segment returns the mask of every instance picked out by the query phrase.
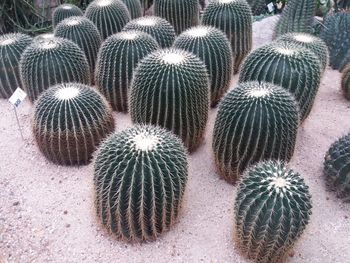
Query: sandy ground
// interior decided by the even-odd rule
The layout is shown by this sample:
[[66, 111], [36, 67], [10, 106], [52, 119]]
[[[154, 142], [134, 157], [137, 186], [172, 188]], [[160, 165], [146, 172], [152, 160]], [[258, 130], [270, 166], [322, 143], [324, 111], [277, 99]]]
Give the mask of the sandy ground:
[[[178, 222], [173, 229], [154, 242], [150, 243], [132, 245], [118, 241], [109, 235], [97, 224], [93, 207], [93, 191], [92, 186], [93, 164], [82, 167], [62, 167], [51, 164], [41, 155], [36, 146], [30, 128], [32, 108], [28, 101], [24, 103], [18, 109], [25, 140], [21, 139], [14, 114], [7, 101], [0, 100], [0, 255], [3, 262], [166, 262], [249, 262], [239, 255], [232, 240], [233, 207], [236, 188], [219, 179], [215, 171], [211, 148], [212, 129], [217, 110], [211, 110], [205, 141], [201, 148], [189, 157], [190, 161], [189, 179], [183, 209]], [[350, 103], [343, 98], [340, 89], [340, 73], [327, 68], [312, 112], [307, 120], [299, 130], [297, 146], [291, 166], [304, 176], [313, 196], [313, 214], [306, 232], [296, 246], [288, 262], [332, 263], [349, 262], [350, 254], [350, 206], [341, 202], [331, 193], [326, 191], [322, 175], [323, 156], [331, 143], [350, 129], [349, 114]], [[270, 41], [273, 17], [254, 24], [254, 46], [256, 47]], [[129, 116], [124, 114], [115, 114], [117, 132], [131, 125]]]

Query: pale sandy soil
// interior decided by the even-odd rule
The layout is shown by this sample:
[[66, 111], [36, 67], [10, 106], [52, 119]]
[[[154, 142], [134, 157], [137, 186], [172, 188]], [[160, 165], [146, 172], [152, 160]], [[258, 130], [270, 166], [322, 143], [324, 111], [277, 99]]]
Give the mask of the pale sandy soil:
[[[178, 222], [171, 231], [152, 243], [132, 245], [118, 241], [106, 234], [97, 224], [94, 213], [92, 184], [93, 164], [82, 167], [62, 167], [51, 164], [41, 155], [36, 146], [30, 128], [32, 108], [28, 101], [19, 107], [20, 122], [24, 129], [25, 142], [21, 140], [12, 109], [6, 101], [0, 99], [0, 254], [5, 262], [170, 262], [249, 262], [240, 256], [232, 240], [233, 207], [236, 188], [219, 179], [215, 171], [211, 148], [212, 129], [217, 110], [211, 110], [205, 141], [201, 148], [190, 156], [189, 178], [183, 210]], [[325, 74], [312, 112], [307, 120], [299, 130], [297, 146], [291, 166], [303, 175], [313, 196], [313, 214], [306, 232], [298, 243], [289, 262], [298, 263], [349, 263], [350, 253], [350, 205], [343, 203], [325, 189], [322, 173], [323, 156], [331, 143], [350, 129], [350, 102], [344, 99], [340, 91], [340, 74], [336, 71], [328, 69]], [[258, 46], [270, 41], [271, 33], [271, 21], [276, 18], [270, 18], [254, 24], [254, 45]], [[117, 132], [131, 125], [129, 115], [115, 114]]]

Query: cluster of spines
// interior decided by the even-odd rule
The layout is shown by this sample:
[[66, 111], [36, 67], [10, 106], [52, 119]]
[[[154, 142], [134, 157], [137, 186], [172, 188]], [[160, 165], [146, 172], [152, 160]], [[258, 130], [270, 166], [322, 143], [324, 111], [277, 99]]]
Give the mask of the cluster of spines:
[[67, 18], [73, 16], [83, 16], [83, 11], [78, 7], [74, 5], [70, 4], [62, 4], [55, 8], [55, 9], [52, 15], [52, 23], [54, 28], [62, 21]]

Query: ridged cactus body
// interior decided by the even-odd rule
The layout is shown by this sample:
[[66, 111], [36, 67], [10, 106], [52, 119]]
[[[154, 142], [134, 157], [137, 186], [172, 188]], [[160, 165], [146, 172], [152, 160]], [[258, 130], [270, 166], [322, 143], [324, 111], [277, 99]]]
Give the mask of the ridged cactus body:
[[247, 1], [250, 6], [252, 10], [253, 15], [259, 15], [263, 14], [267, 12], [267, 5], [265, 0], [247, 0]]
[[210, 80], [211, 100], [211, 105], [215, 106], [228, 89], [233, 71], [233, 60], [231, 47], [225, 34], [221, 31], [213, 27], [205, 26], [199, 26], [191, 28], [184, 32], [175, 40], [174, 47], [177, 48], [189, 51], [196, 55], [206, 64], [208, 71]]
[[54, 28], [62, 21], [67, 18], [73, 16], [83, 16], [83, 11], [78, 7], [74, 5], [70, 4], [63, 4], [56, 7], [52, 15], [52, 23]]
[[190, 152], [194, 151], [200, 144], [203, 138], [208, 116], [210, 95], [208, 77], [207, 71], [204, 63], [195, 55], [186, 51], [175, 49], [166, 49], [153, 52], [141, 61], [135, 73], [131, 87], [130, 98], [130, 111], [132, 120], [137, 123], [158, 125], [166, 128], [172, 131], [181, 138]]
[[281, 263], [288, 256], [288, 252], [300, 237], [309, 222], [312, 211], [311, 197], [308, 187], [301, 176], [297, 173], [289, 169], [285, 164], [278, 162], [269, 161], [260, 163], [246, 171], [239, 185], [235, 202], [234, 212], [235, 216], [234, 235], [236, 243], [244, 255], [256, 262], [265, 263]]
[[142, 9], [140, 0], [122, 0], [122, 1], [126, 6], [127, 7], [131, 17], [131, 19], [134, 19], [142, 16]]
[[158, 43], [149, 35], [139, 31], [129, 31], [117, 33], [111, 36], [104, 41], [99, 52], [96, 70], [96, 85], [105, 96], [112, 106], [114, 110], [126, 112], [128, 109], [128, 94], [131, 81], [134, 71], [138, 63], [148, 54], [158, 49]]
[[347, 67], [344, 70], [342, 74], [342, 80], [341, 84], [343, 93], [345, 98], [349, 100], [350, 100], [350, 62]]
[[56, 85], [47, 90], [40, 96], [35, 105], [33, 125], [33, 132], [39, 148], [46, 158], [57, 164], [68, 165], [79, 165], [88, 163], [94, 150], [105, 137], [114, 130], [114, 122], [111, 109], [106, 100], [93, 88], [83, 84], [73, 83], [65, 83]]
[[30, 36], [24, 34], [18, 33], [8, 33], [0, 36], [0, 98], [9, 98], [18, 87], [22, 88], [19, 69], [19, 64], [21, 56], [25, 49], [31, 44], [32, 40]]
[[174, 224], [181, 208], [181, 204], [187, 181], [187, 159], [183, 145], [180, 140], [170, 132], [158, 127], [148, 126], [136, 126], [109, 137], [101, 146], [97, 154], [94, 169], [95, 204], [98, 216], [103, 224], [120, 239], [128, 241], [148, 241], [153, 240], [166, 231]]

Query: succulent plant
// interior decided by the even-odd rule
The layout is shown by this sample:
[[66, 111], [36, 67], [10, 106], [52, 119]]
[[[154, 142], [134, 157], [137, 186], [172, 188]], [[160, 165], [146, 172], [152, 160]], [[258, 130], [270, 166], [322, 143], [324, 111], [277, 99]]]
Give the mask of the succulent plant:
[[131, 19], [134, 19], [142, 16], [142, 8], [140, 0], [122, 0], [122, 1], [126, 6], [127, 7], [131, 17]]
[[114, 130], [114, 122], [111, 109], [107, 102], [100, 93], [93, 88], [83, 84], [77, 83], [63, 83], [51, 87], [42, 94], [35, 103], [33, 126], [33, 132], [39, 148], [46, 158], [57, 164], [68, 165], [79, 165], [88, 163], [94, 150], [106, 136]]
[[247, 1], [250, 6], [252, 10], [253, 15], [257, 16], [262, 14], [267, 13], [267, 8], [266, 1], [264, 0], [247, 0]]
[[125, 25], [132, 19], [126, 5], [119, 0], [95, 0], [90, 3], [85, 12], [85, 16], [89, 19], [95, 24], [99, 31], [102, 38], [105, 39], [109, 36], [115, 33], [120, 32]]
[[177, 48], [189, 51], [196, 55], [205, 63], [208, 70], [210, 80], [211, 100], [211, 105], [215, 106], [227, 90], [229, 87], [231, 78], [233, 71], [233, 62], [231, 46], [230, 45], [225, 34], [217, 28], [206, 26], [199, 26], [188, 29], [175, 39], [174, 47]]
[[344, 70], [342, 74], [342, 83], [341, 81], [342, 89], [343, 93], [345, 98], [349, 100], [350, 100], [350, 62]]
[[205, 64], [195, 55], [186, 51], [175, 49], [157, 50], [144, 58], [139, 64], [135, 72], [131, 86], [130, 98], [129, 101], [131, 118], [133, 122], [143, 124], [152, 124], [164, 127], [172, 131], [181, 138], [187, 148], [192, 152], [199, 146], [203, 139], [209, 110], [209, 88], [208, 75]]
[[[132, 77], [135, 69], [140, 60], [150, 53], [158, 49], [158, 44], [151, 36], [146, 33], [138, 31], [127, 31], [118, 33], [111, 36], [104, 41], [100, 49], [96, 69], [96, 85], [105, 96], [112, 106], [114, 110], [126, 112], [128, 109], [128, 93]], [[110, 59], [112, 58], [119, 58], [117, 59]]]
[[9, 98], [18, 87], [22, 88], [19, 70], [19, 64], [20, 58], [26, 47], [31, 44], [32, 40], [30, 36], [24, 34], [18, 33], [10, 33], [8, 34], [0, 35], [0, 98]]
[[88, 62], [84, 53], [76, 44], [69, 40], [61, 38], [50, 37], [34, 40], [26, 49], [21, 56], [20, 65], [20, 73], [22, 83], [28, 95], [29, 100], [33, 102], [43, 91], [56, 84], [67, 82], [77, 82], [86, 84], [90, 84], [89, 67]]
[[313, 52], [294, 43], [286, 42], [276, 42], [257, 49], [252, 52], [246, 59], [242, 65], [239, 80], [240, 82], [253, 81], [261, 81], [270, 82], [280, 86], [291, 92], [295, 96], [300, 108], [300, 112], [301, 122], [306, 119], [311, 110], [320, 84], [321, 72], [321, 67], [319, 59]]
[[308, 187], [300, 175], [287, 167], [284, 163], [272, 161], [268, 161], [260, 163], [246, 171], [239, 184], [236, 197], [234, 211], [235, 220], [234, 227], [234, 237], [237, 244], [243, 254], [256, 262], [263, 263], [276, 263], [283, 262], [289, 251], [300, 237], [304, 231], [309, 222], [312, 211], [311, 197]]
[[52, 23], [54, 28], [62, 21], [67, 18], [73, 16], [83, 16], [84, 13], [83, 12], [80, 8], [74, 5], [70, 4], [63, 4], [56, 7], [52, 15]]
[[187, 181], [188, 171], [187, 157], [181, 140], [170, 132], [158, 127], [148, 126], [136, 126], [112, 135], [99, 148], [94, 168], [95, 205], [98, 216], [105, 227], [119, 238], [128, 241], [146, 241], [153, 240], [166, 231], [174, 224], [179, 213]]
[[166, 48], [171, 47], [175, 39], [175, 31], [172, 25], [166, 20], [162, 18], [154, 16], [145, 16], [147, 17], [142, 17], [133, 20], [127, 23], [123, 29], [123, 31], [135, 30], [144, 32], [150, 34], [158, 43], [162, 48]]
[[234, 73], [238, 72], [241, 63], [246, 56], [250, 51], [252, 47], [252, 13], [249, 4], [244, 0], [212, 0], [206, 8], [203, 15], [202, 22], [203, 25], [210, 25], [218, 28], [226, 34], [231, 44], [234, 60]]

